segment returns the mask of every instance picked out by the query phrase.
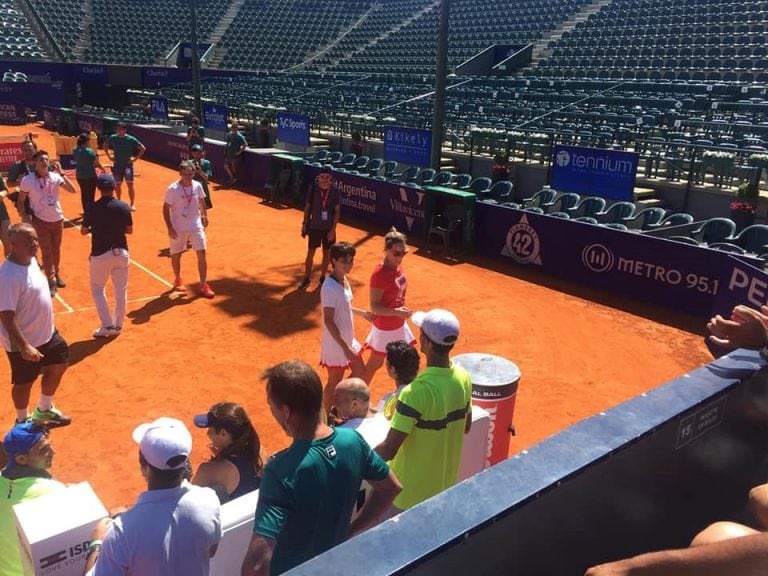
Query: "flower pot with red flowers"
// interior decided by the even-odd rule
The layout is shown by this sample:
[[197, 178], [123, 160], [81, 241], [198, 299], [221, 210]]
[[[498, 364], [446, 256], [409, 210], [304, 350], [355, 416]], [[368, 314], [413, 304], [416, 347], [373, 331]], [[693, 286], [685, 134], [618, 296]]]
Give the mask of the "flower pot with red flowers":
[[757, 210], [758, 192], [757, 188], [751, 183], [744, 182], [738, 188], [735, 200], [731, 202], [730, 207], [731, 219], [735, 222], [738, 232], [754, 223], [755, 214]]
[[504, 152], [497, 152], [494, 157], [494, 164], [492, 168], [492, 182], [495, 183], [501, 181], [509, 180], [509, 154]]

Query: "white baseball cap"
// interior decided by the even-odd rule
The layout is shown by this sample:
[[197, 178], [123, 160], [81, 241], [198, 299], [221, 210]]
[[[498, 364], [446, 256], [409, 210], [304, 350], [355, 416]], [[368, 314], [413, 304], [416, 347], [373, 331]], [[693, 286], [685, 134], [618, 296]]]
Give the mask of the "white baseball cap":
[[446, 310], [440, 309], [434, 309], [426, 313], [424, 312], [415, 312], [411, 317], [414, 324], [420, 327], [423, 333], [434, 343], [444, 345], [451, 345], [455, 343], [459, 335], [460, 325], [458, 320], [455, 315]]
[[141, 453], [146, 461], [153, 467], [162, 470], [173, 470], [183, 468], [192, 450], [192, 438], [190, 433], [183, 423], [179, 420], [167, 417], [161, 417], [152, 422], [139, 425], [132, 433], [133, 440], [139, 445]]

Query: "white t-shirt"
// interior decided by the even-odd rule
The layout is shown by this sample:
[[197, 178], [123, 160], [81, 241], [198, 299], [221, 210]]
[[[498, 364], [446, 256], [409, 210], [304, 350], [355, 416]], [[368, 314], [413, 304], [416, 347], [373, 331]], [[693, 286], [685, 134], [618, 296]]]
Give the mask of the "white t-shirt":
[[192, 181], [192, 185], [188, 187], [182, 185], [181, 181], [177, 181], [168, 187], [165, 195], [164, 202], [170, 206], [171, 223], [177, 232], [181, 232], [192, 231], [203, 228], [199, 203], [199, 199], [204, 198], [204, 192], [200, 183], [196, 181]]
[[[38, 347], [48, 342], [54, 334], [53, 310], [48, 281], [40, 269], [34, 258], [28, 266], [23, 266], [6, 259], [0, 267], [0, 311], [14, 311], [16, 322], [23, 336], [31, 346]], [[0, 343], [7, 352], [13, 351], [7, 331], [0, 322]]]
[[[330, 308], [334, 308], [333, 320], [339, 330], [341, 337], [347, 344], [352, 345], [354, 338], [354, 329], [352, 307], [353, 296], [351, 288], [346, 288], [338, 283], [332, 276], [328, 276], [323, 283], [321, 290], [321, 309]], [[338, 346], [328, 331], [324, 323], [323, 328], [321, 344], [324, 348], [329, 345], [334, 346]]]
[[338, 427], [354, 429], [361, 435], [373, 449], [385, 440], [390, 428], [390, 422], [380, 414], [375, 414], [365, 418], [357, 418], [351, 419], [343, 423]]
[[31, 208], [36, 218], [48, 222], [59, 222], [65, 217], [60, 202], [60, 187], [64, 181], [61, 175], [55, 172], [48, 172], [46, 177], [40, 178], [36, 172], [23, 177], [20, 183], [20, 189], [24, 192], [28, 194]]
[[219, 499], [211, 488], [194, 486], [184, 481], [180, 487], [146, 491], [140, 495], [135, 506], [115, 520], [104, 539], [98, 560], [93, 568], [88, 572], [88, 576], [121, 576], [125, 575], [158, 576], [180, 575], [189, 576], [208, 576], [210, 569], [209, 549], [222, 539]]

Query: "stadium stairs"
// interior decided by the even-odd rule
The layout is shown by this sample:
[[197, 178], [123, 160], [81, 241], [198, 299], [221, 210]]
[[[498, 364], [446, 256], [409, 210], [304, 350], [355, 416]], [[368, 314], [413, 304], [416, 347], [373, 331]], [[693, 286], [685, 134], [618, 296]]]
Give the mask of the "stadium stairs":
[[50, 59], [54, 61], [65, 61], [64, 56], [59, 47], [45, 27], [38, 16], [35, 9], [27, 2], [20, 0], [11, 0], [15, 9], [26, 17], [29, 28], [34, 34], [40, 47], [44, 55], [44, 59]]
[[586, 5], [580, 10], [574, 14], [557, 29], [549, 33], [543, 35], [534, 45], [532, 55], [532, 61], [530, 65], [518, 73], [519, 77], [530, 73], [542, 60], [546, 60], [552, 53], [550, 46], [552, 42], [560, 39], [564, 33], [572, 30], [580, 22], [586, 21], [590, 15], [600, 11], [605, 7], [613, 3], [614, 0], [595, 0], [590, 4]]
[[214, 52], [208, 63], [208, 67], [213, 68], [217, 68], [226, 55], [227, 49], [224, 47], [219, 47], [218, 44], [221, 40], [229, 27], [235, 20], [240, 10], [244, 4], [246, 0], [234, 0], [229, 6], [222, 18], [217, 24], [207, 41], [214, 45]]
[[76, 61], [83, 61], [85, 57], [85, 51], [91, 42], [91, 30], [94, 20], [92, 9], [93, 4], [92, 0], [83, 0], [83, 11], [84, 13], [82, 23], [81, 33], [73, 49], [73, 55]]

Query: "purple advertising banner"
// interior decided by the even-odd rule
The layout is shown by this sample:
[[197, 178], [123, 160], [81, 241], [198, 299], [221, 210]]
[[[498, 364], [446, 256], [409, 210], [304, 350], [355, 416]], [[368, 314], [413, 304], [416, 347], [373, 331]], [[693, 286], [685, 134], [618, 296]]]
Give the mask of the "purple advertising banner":
[[62, 113], [60, 109], [56, 107], [44, 107], [43, 112], [43, 119], [44, 127], [50, 130], [59, 131], [62, 119]]
[[762, 263], [755, 259], [733, 256], [724, 252], [584, 223], [570, 221], [499, 206], [477, 202], [477, 250], [485, 255], [532, 267], [596, 289], [628, 295], [653, 304], [709, 319], [714, 312], [728, 312], [734, 303], [765, 302], [768, 297], [768, 276], [747, 263]]
[[45, 106], [64, 106], [64, 91], [62, 82], [55, 82], [48, 84], [39, 84], [30, 82], [26, 83], [21, 82], [17, 83], [4, 82], [0, 84], [0, 102], [22, 103], [40, 114]]
[[22, 103], [0, 102], [0, 124], [11, 125], [20, 125], [26, 123], [26, 111], [25, 107]]
[[103, 135], [104, 131], [104, 123], [102, 118], [75, 112], [74, 116], [77, 127], [80, 133], [89, 133], [92, 131], [99, 135]]
[[[418, 188], [406, 187], [358, 175], [333, 171], [333, 186], [340, 192], [342, 216], [386, 226], [394, 226], [399, 230], [409, 234], [422, 235], [425, 229], [424, 220], [424, 191]], [[308, 186], [313, 182], [320, 169], [312, 166], [305, 166], [305, 182]]]

